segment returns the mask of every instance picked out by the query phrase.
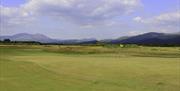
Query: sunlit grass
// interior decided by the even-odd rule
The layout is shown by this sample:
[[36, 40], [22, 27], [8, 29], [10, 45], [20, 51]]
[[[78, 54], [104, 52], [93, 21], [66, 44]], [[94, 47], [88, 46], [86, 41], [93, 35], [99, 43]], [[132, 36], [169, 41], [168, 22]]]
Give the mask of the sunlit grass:
[[108, 48], [100, 46], [37, 46], [24, 46], [20, 45], [18, 46], [1, 46], [0, 49], [0, 90], [5, 91], [179, 91], [180, 89], [180, 52], [179, 47], [148, 47], [126, 48]]

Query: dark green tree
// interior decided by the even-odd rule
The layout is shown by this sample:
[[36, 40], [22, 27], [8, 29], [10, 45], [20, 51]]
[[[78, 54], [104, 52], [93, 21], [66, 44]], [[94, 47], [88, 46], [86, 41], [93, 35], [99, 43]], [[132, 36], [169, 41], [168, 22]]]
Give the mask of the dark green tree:
[[2, 41], [7, 42], [11, 42], [11, 40], [9, 39], [5, 39]]

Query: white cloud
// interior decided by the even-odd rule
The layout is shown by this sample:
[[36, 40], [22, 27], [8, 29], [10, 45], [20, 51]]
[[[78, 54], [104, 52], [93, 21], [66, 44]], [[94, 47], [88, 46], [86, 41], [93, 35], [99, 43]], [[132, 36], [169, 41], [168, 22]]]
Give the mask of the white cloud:
[[66, 23], [78, 24], [77, 28], [78, 27], [80, 27], [86, 29], [92, 29], [96, 27], [97, 26], [103, 26], [101, 25], [108, 26], [113, 26], [115, 23], [113, 19], [113, 18], [120, 17], [123, 15], [128, 14], [132, 12], [138, 8], [141, 4], [140, 0], [26, 0], [28, 1], [24, 4], [17, 7], [9, 7], [1, 6], [0, 4], [0, 19], [1, 25], [4, 29], [6, 28], [10, 28], [15, 27], [13, 28], [28, 26], [29, 24], [33, 24], [34, 20], [38, 20], [40, 21], [42, 20], [38, 18], [40, 17], [41, 18], [42, 16], [47, 18], [47, 17], [53, 21], [68, 22]]
[[136, 8], [140, 6], [141, 4], [140, 0], [29, 0], [29, 2], [23, 5], [24, 9], [30, 13], [32, 14], [49, 16], [49, 17], [57, 19], [57, 18], [62, 19], [69, 21], [72, 21], [76, 23], [88, 24], [90, 23], [101, 22], [119, 16], [133, 12]]
[[160, 14], [160, 15], [149, 18], [144, 19], [140, 17], [139, 16], [134, 18], [133, 20], [139, 23], [147, 25], [151, 28], [156, 29], [160, 31], [170, 32], [177, 31], [175, 32], [180, 31], [180, 12], [178, 11], [176, 12], [172, 12]]
[[21, 8], [10, 8], [8, 7], [0, 6], [0, 20], [1, 24], [3, 27], [7, 27], [19, 25], [23, 25], [21, 24], [25, 25], [31, 21], [32, 20], [32, 16], [31, 18], [28, 13]]
[[179, 26], [180, 22], [180, 12], [170, 12], [172, 13], [168, 13], [162, 14], [158, 16], [153, 18], [150, 22], [151, 22], [157, 25], [164, 26], [170, 26], [174, 27]]
[[142, 18], [138, 16], [132, 19], [135, 21], [138, 22], [143, 22]]
[[162, 26], [167, 25], [178, 26], [176, 25], [180, 23], [180, 12], [168, 12], [170, 13], [165, 13], [160, 15], [145, 19], [144, 19], [140, 17], [139, 16], [134, 18], [133, 20], [137, 22], [145, 23], [149, 24], [158, 25], [164, 25]]

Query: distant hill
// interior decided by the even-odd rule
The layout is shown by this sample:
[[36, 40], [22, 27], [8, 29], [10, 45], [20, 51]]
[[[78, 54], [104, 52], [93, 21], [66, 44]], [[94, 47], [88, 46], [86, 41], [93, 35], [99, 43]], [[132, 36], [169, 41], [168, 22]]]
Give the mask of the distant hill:
[[110, 39], [97, 41], [96, 39], [80, 39], [64, 40], [52, 39], [44, 35], [40, 34], [32, 34], [22, 33], [10, 36], [0, 36], [0, 40], [9, 39], [12, 41], [35, 41], [43, 43], [48, 43], [65, 44], [96, 44], [97, 42], [101, 43], [118, 44], [134, 44], [151, 45], [180, 45], [180, 33], [173, 34], [159, 33], [153, 32], [149, 32], [151, 33], [147, 33], [135, 36], [131, 36], [121, 37], [117, 39]]
[[0, 40], [9, 39], [12, 41], [35, 41], [43, 43], [56, 42], [58, 41], [54, 39], [52, 39], [44, 35], [40, 34], [34, 34], [20, 33], [21, 34], [17, 34], [10, 36], [0, 36]]
[[11, 36], [0, 36], [0, 40], [9, 39], [12, 41], [35, 41], [43, 43], [50, 43], [65, 44], [94, 44], [98, 41], [95, 39], [83, 39], [77, 40], [79, 39], [64, 40], [53, 39], [41, 34], [34, 34], [22, 33], [18, 33], [20, 34], [16, 34]]
[[95, 39], [71, 39], [67, 40], [60, 40], [57, 42], [55, 43], [62, 44], [96, 44], [98, 41]]
[[179, 33], [175, 34], [171, 34], [161, 33], [149, 32], [151, 33], [147, 33], [135, 36], [130, 37], [123, 39], [117, 39], [113, 40], [110, 42], [109, 43], [117, 44], [121, 43], [122, 44], [137, 44], [152, 45], [180, 45], [180, 35]]

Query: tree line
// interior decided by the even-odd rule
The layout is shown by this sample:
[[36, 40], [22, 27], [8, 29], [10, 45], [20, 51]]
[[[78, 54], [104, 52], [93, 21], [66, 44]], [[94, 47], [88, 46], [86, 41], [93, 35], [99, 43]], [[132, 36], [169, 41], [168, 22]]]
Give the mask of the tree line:
[[178, 44], [114, 44], [108, 43], [98, 42], [91, 44], [85, 44], [87, 43], [81, 44], [69, 44], [55, 43], [43, 43], [35, 41], [12, 41], [9, 39], [3, 39], [5, 40], [0, 40], [0, 44], [9, 45], [21, 45], [25, 44], [30, 45], [75, 45], [90, 46], [98, 46], [111, 47], [109, 48], [114, 47], [122, 47], [120, 48], [128, 47], [132, 47], [145, 46], [149, 46], [154, 47], [152, 46], [157, 47], [179, 47], [180, 45]]

